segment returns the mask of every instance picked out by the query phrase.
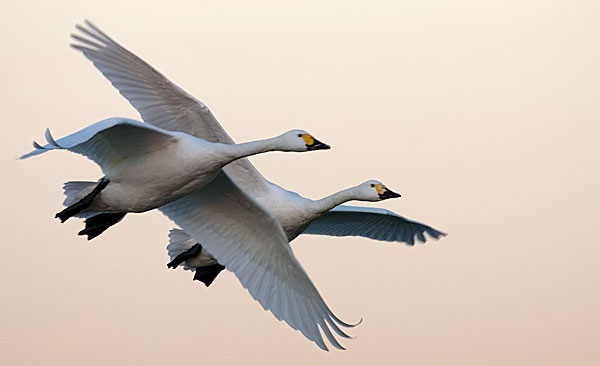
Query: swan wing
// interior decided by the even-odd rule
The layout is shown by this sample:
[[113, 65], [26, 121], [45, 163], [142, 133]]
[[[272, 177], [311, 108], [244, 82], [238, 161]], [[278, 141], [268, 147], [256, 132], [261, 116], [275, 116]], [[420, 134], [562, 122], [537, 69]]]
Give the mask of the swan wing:
[[46, 137], [48, 144], [42, 146], [34, 142], [35, 150], [20, 157], [22, 159], [41, 154], [47, 151], [57, 149], [65, 149], [85, 156], [97, 163], [104, 172], [128, 157], [145, 154], [165, 149], [177, 141], [177, 137], [172, 133], [135, 120], [117, 117], [103, 120], [95, 123], [79, 131], [57, 140], [52, 137], [49, 130], [46, 130]]
[[318, 327], [336, 348], [344, 349], [332, 334], [331, 329], [340, 336], [348, 337], [338, 326], [351, 327], [334, 315], [327, 305], [293, 253], [283, 230], [276, 220], [239, 188], [225, 173], [221, 172], [210, 184], [164, 206], [159, 209], [196, 240], [221, 264], [234, 273], [253, 298], [259, 302], [265, 310], [271, 311], [276, 318], [287, 323], [321, 348], [327, 350]]
[[[80, 34], [71, 34], [75, 42], [71, 46], [75, 49], [81, 51], [94, 65], [131, 104], [138, 111], [145, 122], [167, 130], [183, 132], [209, 141], [230, 144], [235, 143], [222, 127], [207, 106], [173, 83], [158, 71], [140, 58], [120, 45], [89, 21], [85, 21], [85, 25], [76, 26]], [[240, 182], [244, 182], [244, 189], [262, 191], [267, 191], [266, 182], [264, 178], [245, 157], [229, 164], [225, 169], [232, 178]]]
[[402, 242], [412, 246], [417, 241], [424, 243], [426, 241], [425, 232], [434, 239], [438, 239], [446, 234], [435, 229], [425, 224], [405, 218], [389, 210], [378, 208], [348, 206], [342, 205], [333, 209], [314, 221], [304, 230], [303, 234], [327, 235], [332, 236], [358, 236], [365, 237], [377, 240], [395, 242]]

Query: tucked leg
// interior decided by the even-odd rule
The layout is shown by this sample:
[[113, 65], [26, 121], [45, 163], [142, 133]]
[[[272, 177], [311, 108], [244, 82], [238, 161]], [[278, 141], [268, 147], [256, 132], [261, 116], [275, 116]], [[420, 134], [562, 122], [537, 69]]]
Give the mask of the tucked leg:
[[78, 235], [87, 235], [89, 240], [93, 239], [99, 235], [111, 226], [117, 223], [122, 220], [126, 213], [103, 213], [91, 217], [85, 220], [85, 228], [78, 233]]
[[202, 246], [198, 243], [194, 245], [191, 248], [175, 257], [172, 261], [167, 264], [167, 267], [175, 269], [176, 268], [185, 261], [194, 257], [200, 254], [202, 250]]
[[225, 269], [225, 267], [217, 263], [212, 265], [201, 267], [196, 268], [195, 275], [193, 280], [197, 280], [203, 282], [206, 287], [210, 286], [219, 273]]
[[95, 188], [91, 192], [75, 203], [69, 206], [60, 212], [55, 215], [55, 217], [60, 219], [63, 223], [69, 218], [79, 213], [90, 206], [95, 198], [108, 184], [109, 180], [103, 177], [100, 180]]

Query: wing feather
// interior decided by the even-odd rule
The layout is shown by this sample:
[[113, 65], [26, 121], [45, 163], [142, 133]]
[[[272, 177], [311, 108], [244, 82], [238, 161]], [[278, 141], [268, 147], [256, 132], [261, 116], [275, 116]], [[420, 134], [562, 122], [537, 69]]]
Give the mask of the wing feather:
[[[86, 21], [84, 25], [75, 26], [81, 34], [71, 34], [74, 42], [71, 46], [82, 53], [138, 111], [145, 122], [167, 130], [184, 132], [209, 141], [230, 144], [234, 143], [208, 108], [201, 102], [170, 81], [162, 74], [140, 58], [120, 45], [91, 22]], [[268, 185], [265, 179], [245, 157], [230, 164], [223, 169], [237, 182], [244, 182], [243, 188], [250, 193], [268, 191]]]
[[138, 121], [125, 118], [116, 117], [103, 120], [95, 123], [83, 129], [58, 140], [54, 139], [49, 130], [46, 130], [46, 137], [48, 144], [41, 146], [34, 141], [35, 150], [19, 158], [23, 159], [55, 149], [65, 149], [85, 156], [97, 163], [104, 171], [114, 164], [128, 157], [145, 154], [163, 149], [178, 140], [172, 133]]
[[306, 228], [303, 234], [327, 235], [332, 236], [358, 236], [365, 237], [377, 240], [393, 242], [403, 242], [409, 245], [414, 245], [415, 239], [420, 242], [426, 242], [426, 238], [425, 233], [435, 239], [447, 235], [425, 224], [415, 221], [407, 219], [388, 210], [376, 208], [359, 207], [349, 206], [338, 206], [313, 222]]
[[234, 273], [243, 285], [265, 310], [270, 310], [276, 318], [285, 322], [322, 348], [327, 350], [318, 327], [321, 326], [325, 335], [335, 347], [341, 347], [331, 332], [331, 327], [338, 334], [346, 336], [337, 326], [330, 326], [334, 321], [339, 323], [294, 255], [285, 234], [278, 222], [250, 198], [222, 171], [210, 184], [159, 209], [202, 245], [216, 260]]

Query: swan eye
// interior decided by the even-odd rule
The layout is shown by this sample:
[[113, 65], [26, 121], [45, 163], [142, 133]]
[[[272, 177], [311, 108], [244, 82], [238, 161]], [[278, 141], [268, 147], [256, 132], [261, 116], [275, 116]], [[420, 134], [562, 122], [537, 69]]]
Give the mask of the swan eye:
[[302, 134], [298, 134], [298, 137], [302, 137]]
[[373, 187], [376, 185], [372, 184], [369, 186]]

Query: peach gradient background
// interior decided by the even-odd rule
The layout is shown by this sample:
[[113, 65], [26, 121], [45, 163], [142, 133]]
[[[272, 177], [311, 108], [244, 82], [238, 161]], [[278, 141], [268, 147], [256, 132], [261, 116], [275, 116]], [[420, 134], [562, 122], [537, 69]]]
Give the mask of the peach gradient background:
[[[598, 1], [295, 1], [171, 1], [159, 5], [149, 2], [99, 1], [92, 5], [78, 1], [3, 2], [0, 13], [2, 130], [1, 158], [2, 252], [0, 263], [0, 365], [163, 365], [168, 364], [319, 365], [597, 365], [600, 361], [600, 246], [597, 229], [600, 216], [600, 70], [600, 6]], [[86, 59], [68, 47], [70, 32], [86, 16], [198, 98], [206, 102], [237, 142], [266, 137], [294, 128], [304, 128], [334, 148], [330, 151], [307, 154], [270, 154], [252, 159], [267, 178], [313, 199], [374, 177], [403, 194], [403, 198], [376, 204], [451, 233], [446, 239], [412, 247], [353, 238], [299, 237], [292, 246], [328, 303], [343, 320], [365, 322], [350, 332], [356, 339], [343, 341], [348, 351], [323, 352], [257, 305], [230, 272], [221, 276], [209, 290], [191, 279], [191, 273], [166, 269], [167, 230], [173, 225], [157, 212], [128, 216], [125, 221], [90, 243], [75, 234], [83, 225], [75, 220], [62, 225], [52, 216], [61, 208], [63, 181], [99, 178], [99, 169], [85, 158], [61, 151], [26, 161], [13, 160], [30, 149], [32, 139], [42, 140], [46, 126], [59, 138], [107, 116], [139, 116]]]

